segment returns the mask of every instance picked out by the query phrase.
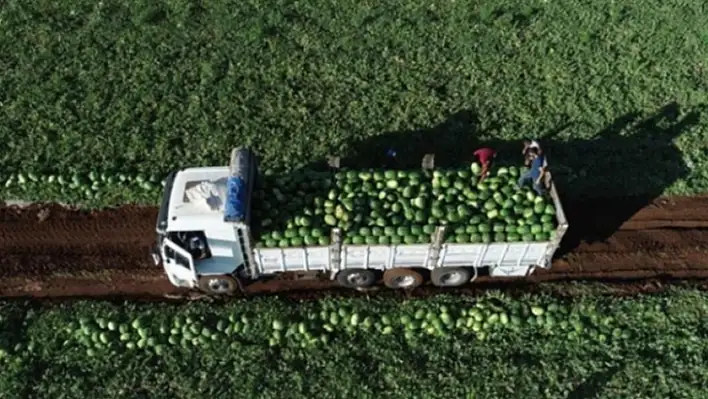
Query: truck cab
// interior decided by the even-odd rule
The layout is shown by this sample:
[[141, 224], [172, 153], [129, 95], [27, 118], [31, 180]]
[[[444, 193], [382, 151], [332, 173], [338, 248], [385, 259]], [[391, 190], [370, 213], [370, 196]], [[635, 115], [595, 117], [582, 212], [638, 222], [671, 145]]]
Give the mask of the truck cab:
[[[188, 168], [172, 172], [166, 179], [164, 191], [156, 225], [157, 243], [152, 256], [157, 265], [161, 263], [170, 282], [177, 287], [194, 288], [213, 294], [226, 294], [235, 292], [240, 286], [239, 275], [246, 263], [244, 244], [246, 229], [241, 228], [249, 221], [243, 219], [247, 214], [253, 183], [252, 176], [233, 176], [228, 166]], [[241, 153], [246, 162], [252, 161], [249, 153]], [[245, 172], [251, 172], [250, 168], [244, 168]]]

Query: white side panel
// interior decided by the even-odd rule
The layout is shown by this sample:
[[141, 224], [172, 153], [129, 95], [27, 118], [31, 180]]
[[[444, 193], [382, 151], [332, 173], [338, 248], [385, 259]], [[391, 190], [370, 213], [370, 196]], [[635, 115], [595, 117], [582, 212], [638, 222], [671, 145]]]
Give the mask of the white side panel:
[[346, 246], [342, 247], [341, 264], [341, 269], [367, 268], [383, 270], [398, 267], [427, 267], [429, 257], [430, 257], [430, 244], [423, 244], [421, 245], [397, 245], [389, 246], [385, 245], [359, 246]]
[[551, 242], [547, 250], [546, 257], [548, 260], [546, 264], [540, 266], [544, 268], [551, 268], [551, 261], [553, 256], [560, 246], [561, 242], [567, 231], [569, 226], [555, 185], [551, 182], [551, 192], [550, 192], [556, 211], [556, 215], [558, 224], [555, 235]]
[[440, 256], [438, 263], [438, 267], [461, 267], [465, 266], [482, 267], [488, 266], [506, 268], [527, 267], [531, 265], [538, 265], [542, 266], [546, 264], [546, 253], [550, 243], [548, 242], [535, 242], [531, 243], [519, 242], [517, 243], [466, 244], [444, 244]]
[[531, 274], [536, 267], [526, 265], [528, 266], [508, 267], [499, 267], [490, 269], [490, 277], [524, 277]]
[[257, 265], [259, 274], [272, 274], [281, 272], [302, 271], [318, 271], [330, 269], [330, 247], [323, 247], [291, 248], [254, 248], [254, 260]]

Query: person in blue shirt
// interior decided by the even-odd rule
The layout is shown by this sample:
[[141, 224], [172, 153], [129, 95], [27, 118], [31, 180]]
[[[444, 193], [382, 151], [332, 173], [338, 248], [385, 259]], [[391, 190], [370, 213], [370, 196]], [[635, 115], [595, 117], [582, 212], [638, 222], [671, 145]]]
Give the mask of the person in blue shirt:
[[531, 159], [530, 169], [519, 178], [518, 187], [522, 189], [526, 184], [531, 183], [533, 188], [539, 195], [543, 195], [545, 192], [545, 187], [543, 183], [543, 180], [546, 169], [545, 156], [539, 152], [537, 148], [528, 148], [530, 161]]

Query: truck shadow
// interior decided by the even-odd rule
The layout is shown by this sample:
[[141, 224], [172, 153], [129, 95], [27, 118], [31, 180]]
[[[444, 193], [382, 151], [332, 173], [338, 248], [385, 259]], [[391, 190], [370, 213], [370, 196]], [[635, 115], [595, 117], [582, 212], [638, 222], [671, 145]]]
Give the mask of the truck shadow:
[[[674, 140], [700, 121], [701, 110], [682, 111], [676, 102], [665, 105], [647, 118], [637, 111], [622, 115], [591, 138], [573, 138], [573, 129], [581, 124], [570, 122], [533, 138], [539, 139], [548, 157], [549, 166], [563, 203], [570, 226], [559, 252], [561, 256], [582, 242], [604, 241], [635, 214], [665, 192], [668, 187], [689, 175], [690, 170]], [[497, 126], [490, 126], [483, 132], [480, 121], [473, 111], [465, 110], [453, 114], [438, 126], [411, 131], [398, 131], [381, 134], [362, 141], [343, 144], [348, 157], [341, 159], [341, 166], [354, 168], [387, 167], [406, 169], [420, 168], [423, 155], [431, 153], [436, 154], [435, 161], [436, 168], [458, 166], [473, 160], [473, 151], [483, 145], [499, 150], [498, 163], [521, 163], [522, 141], [484, 140]], [[323, 161], [310, 166], [323, 167]]]

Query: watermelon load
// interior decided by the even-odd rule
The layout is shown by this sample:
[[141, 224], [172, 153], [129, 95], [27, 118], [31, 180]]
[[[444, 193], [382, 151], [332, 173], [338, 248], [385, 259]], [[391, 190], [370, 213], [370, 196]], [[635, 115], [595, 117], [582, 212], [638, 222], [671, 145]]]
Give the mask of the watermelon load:
[[446, 226], [445, 243], [471, 243], [548, 241], [553, 237], [556, 227], [555, 209], [550, 197], [537, 195], [530, 188], [516, 189], [516, 182], [523, 169], [514, 166], [494, 168], [493, 175], [478, 184], [479, 165], [475, 163], [469, 167], [457, 169], [428, 171], [374, 170], [345, 170], [332, 173], [310, 171], [286, 177], [268, 176], [263, 178], [254, 194], [254, 231], [260, 247], [293, 247], [329, 244], [331, 228], [338, 227], [343, 233], [343, 244], [351, 245], [427, 244], [431, 242], [431, 237], [438, 226]]
[[261, 178], [253, 195], [253, 233], [258, 239], [257, 246], [272, 247], [325, 246], [330, 244], [330, 233], [331, 227], [326, 222], [327, 216], [331, 214], [336, 200], [336, 196], [330, 199], [327, 195], [333, 185], [332, 174], [328, 172], [305, 171], [304, 173], [285, 177], [271, 176], [265, 176]]

